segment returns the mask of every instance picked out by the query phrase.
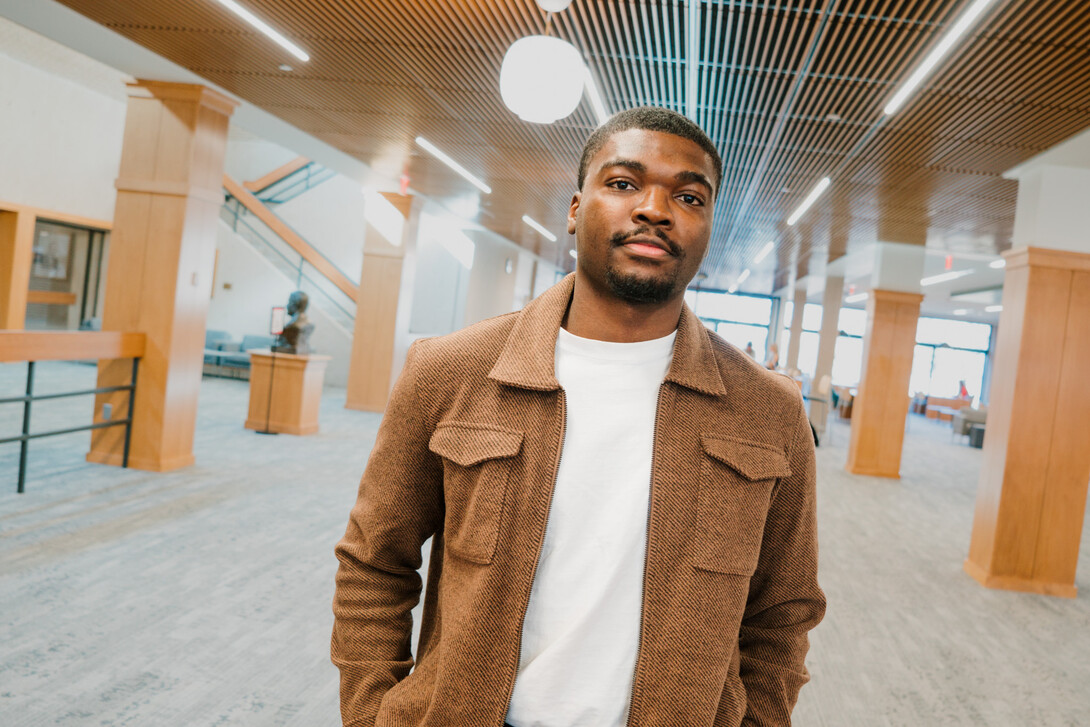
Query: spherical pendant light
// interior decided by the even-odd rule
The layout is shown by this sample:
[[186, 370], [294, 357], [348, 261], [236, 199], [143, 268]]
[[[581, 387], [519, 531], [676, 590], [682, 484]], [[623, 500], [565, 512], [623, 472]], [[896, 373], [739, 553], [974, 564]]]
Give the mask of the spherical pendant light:
[[504, 103], [523, 120], [542, 124], [551, 123], [572, 113], [580, 102], [585, 82], [585, 68], [581, 54], [570, 43], [554, 37], [536, 35], [522, 38], [510, 46], [502, 63], [500, 75], [500, 91]]

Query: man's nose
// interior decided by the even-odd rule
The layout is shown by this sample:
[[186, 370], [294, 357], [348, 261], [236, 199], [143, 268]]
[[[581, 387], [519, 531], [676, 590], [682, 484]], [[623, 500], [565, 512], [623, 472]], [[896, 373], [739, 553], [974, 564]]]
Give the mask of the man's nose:
[[667, 191], [653, 186], [647, 187], [632, 212], [632, 218], [634, 222], [662, 227], [671, 227], [673, 222], [673, 216], [670, 204], [670, 196]]

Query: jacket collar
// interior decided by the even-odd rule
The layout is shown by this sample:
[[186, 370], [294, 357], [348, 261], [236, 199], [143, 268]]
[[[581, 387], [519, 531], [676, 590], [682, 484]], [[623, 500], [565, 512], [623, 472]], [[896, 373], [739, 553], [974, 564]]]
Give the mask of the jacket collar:
[[[574, 272], [528, 304], [520, 313], [489, 376], [493, 380], [523, 388], [546, 391], [557, 390], [561, 387], [555, 376], [555, 347], [559, 329], [571, 299], [575, 278]], [[673, 357], [665, 380], [708, 395], [722, 396], [726, 393], [707, 329], [687, 306], [683, 306], [675, 341]]]

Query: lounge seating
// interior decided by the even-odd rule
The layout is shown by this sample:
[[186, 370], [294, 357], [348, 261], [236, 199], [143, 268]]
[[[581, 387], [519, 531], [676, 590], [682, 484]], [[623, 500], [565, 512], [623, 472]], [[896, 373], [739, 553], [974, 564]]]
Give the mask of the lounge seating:
[[276, 341], [272, 336], [258, 335], [245, 335], [241, 342], [232, 340], [229, 334], [223, 331], [206, 330], [204, 364], [203, 371], [205, 375], [249, 379], [250, 358], [249, 351], [256, 349], [269, 349]]
[[979, 408], [964, 407], [954, 413], [952, 421], [952, 427], [955, 434], [967, 436], [973, 424], [980, 424], [982, 425], [986, 423], [987, 411], [985, 407]]

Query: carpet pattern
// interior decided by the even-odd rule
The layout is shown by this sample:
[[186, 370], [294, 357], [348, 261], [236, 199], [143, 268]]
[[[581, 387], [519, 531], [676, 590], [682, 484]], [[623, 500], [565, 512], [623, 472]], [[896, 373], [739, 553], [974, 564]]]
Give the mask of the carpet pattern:
[[[310, 437], [262, 436], [245, 429], [247, 381], [203, 380], [193, 467], [161, 475], [85, 463], [88, 433], [36, 440], [31, 445], [27, 494], [15, 495], [18, 445], [0, 445], [0, 723], [12, 727], [83, 725], [337, 725], [337, 672], [328, 660], [335, 545], [343, 530], [380, 417], [343, 409], [344, 391], [328, 388], [322, 401], [321, 432]], [[1090, 726], [1090, 544], [1085, 537], [1080, 555], [1079, 598], [1071, 600], [983, 589], [960, 570], [968, 545], [981, 452], [951, 438], [949, 426], [910, 416], [901, 481], [859, 477], [844, 472], [849, 429], [835, 421], [818, 451], [821, 580], [830, 601], [827, 618], [813, 633], [808, 665], [814, 679], [802, 692], [793, 723], [801, 727], [915, 725]], [[93, 366], [43, 362], [35, 384], [39, 393], [94, 386]], [[90, 418], [89, 398], [34, 405], [34, 431]], [[21, 395], [25, 381], [25, 365], [0, 364], [0, 397]], [[19, 433], [22, 407], [0, 406], [0, 437]]]

